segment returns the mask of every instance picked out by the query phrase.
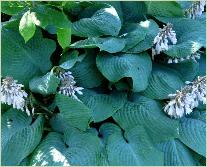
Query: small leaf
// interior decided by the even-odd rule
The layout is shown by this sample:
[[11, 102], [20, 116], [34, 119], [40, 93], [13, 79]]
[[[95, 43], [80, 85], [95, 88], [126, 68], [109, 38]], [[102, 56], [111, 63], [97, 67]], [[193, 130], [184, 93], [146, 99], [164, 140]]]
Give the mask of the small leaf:
[[44, 95], [48, 95], [54, 93], [56, 93], [57, 88], [60, 81], [52, 72], [50, 72], [45, 75], [41, 77], [36, 77], [32, 79], [29, 83], [29, 87], [32, 92], [37, 93]]
[[114, 55], [110, 54], [99, 54], [96, 59], [96, 63], [98, 68], [105, 77], [111, 82], [117, 82], [121, 79], [125, 77], [131, 78], [133, 82], [133, 91], [138, 92], [143, 90], [147, 88], [148, 83], [148, 79], [151, 71], [151, 68], [152, 64], [149, 56], [147, 53], [143, 52], [144, 53], [136, 54], [124, 54], [122, 53]]
[[32, 19], [32, 15], [31, 15], [30, 11], [27, 11], [22, 17], [20, 21], [19, 28], [20, 33], [24, 39], [25, 41], [25, 43], [34, 36], [36, 28], [36, 27]]
[[71, 29], [69, 28], [57, 28], [57, 38], [58, 42], [63, 49], [65, 49], [65, 48], [70, 46], [71, 38]]
[[81, 61], [82, 60], [80, 59], [84, 57], [79, 56], [78, 57], [79, 53], [77, 50], [73, 50], [73, 51], [63, 53], [61, 56], [61, 58], [59, 64], [60, 64], [59, 66], [64, 69], [69, 69], [73, 67], [76, 63], [77, 61]]

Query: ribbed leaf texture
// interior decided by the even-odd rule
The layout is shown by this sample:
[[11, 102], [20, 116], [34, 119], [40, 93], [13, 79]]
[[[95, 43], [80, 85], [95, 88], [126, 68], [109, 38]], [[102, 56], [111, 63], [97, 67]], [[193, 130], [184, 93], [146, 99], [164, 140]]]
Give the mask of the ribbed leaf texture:
[[148, 97], [154, 99], [167, 99], [169, 98], [168, 95], [173, 93], [177, 90], [181, 89], [181, 88], [184, 84], [184, 83], [181, 79], [181, 75], [176, 71], [167, 67], [155, 64], [153, 67], [151, 75], [149, 79], [149, 84], [147, 88], [143, 91], [143, 94]]
[[206, 145], [205, 141], [206, 135], [206, 126], [205, 122], [199, 120], [188, 118], [184, 119], [183, 119], [180, 124], [180, 136], [179, 138], [183, 143], [196, 152], [206, 157]]
[[102, 156], [102, 151], [104, 148], [101, 141], [93, 129], [90, 130], [85, 132], [82, 132], [76, 129], [70, 128], [65, 131], [64, 135], [54, 132], [49, 133], [48, 135], [37, 148], [32, 155], [30, 165], [43, 166], [61, 166], [78, 165], [82, 165], [86, 166], [91, 165], [103, 165], [104, 163], [104, 159]]
[[1, 161], [2, 165], [9, 166], [19, 165], [21, 161], [31, 153], [32, 153], [35, 148], [39, 143], [42, 137], [44, 120], [42, 116], [40, 116], [36, 119], [34, 123], [32, 123], [32, 118], [27, 116], [26, 114], [21, 111], [15, 109], [11, 109], [2, 115], [2, 121], [1, 142], [1, 156], [2, 154]]
[[119, 92], [115, 92], [110, 95], [103, 94], [99, 94], [93, 91], [87, 90], [83, 90], [83, 96], [80, 96], [80, 98], [84, 104], [90, 108], [93, 112], [93, 121], [95, 122], [99, 122], [104, 120], [110, 117], [111, 116], [118, 110], [123, 106], [126, 98], [126, 94], [124, 93]]
[[103, 5], [103, 8], [102, 8], [98, 10], [89, 18], [83, 18], [77, 21], [72, 24], [72, 33], [77, 36], [86, 37], [96, 37], [106, 35], [117, 36], [121, 28], [121, 21], [116, 11], [113, 6], [107, 5]]
[[133, 102], [126, 102], [123, 107], [114, 114], [113, 117], [118, 124], [124, 129], [126, 130], [132, 128], [137, 125], [142, 125], [146, 130], [152, 140], [156, 142], [166, 140], [172, 138], [178, 137], [179, 131], [179, 126], [178, 121], [170, 119], [163, 113], [161, 104], [160, 104], [154, 100], [147, 98], [143, 96], [134, 95], [133, 100]]
[[[44, 39], [40, 31], [36, 31], [36, 34], [26, 45], [23, 39], [18, 32], [10, 30], [10, 29], [3, 28], [2, 33], [2, 48], [4, 48], [2, 51], [2, 75], [3, 77], [8, 76], [12, 76], [19, 81], [27, 86], [29, 82], [29, 81], [32, 77], [40, 75], [48, 71], [51, 67], [50, 57], [53, 52], [55, 49], [55, 45], [54, 41], [48, 39]], [[46, 46], [48, 47], [43, 47]]]
[[96, 65], [95, 54], [93, 50], [86, 50], [84, 54], [83, 53], [84, 58], [80, 61], [82, 62], [77, 62], [74, 67], [70, 69], [70, 70], [75, 78], [75, 80], [79, 86], [81, 86], [85, 88], [91, 88], [99, 86], [102, 82], [104, 78], [98, 69]]
[[[71, 97], [66, 96], [61, 94], [57, 94], [55, 100], [58, 107], [60, 111], [60, 115], [72, 126], [78, 128], [82, 130], [84, 130], [88, 128], [89, 122], [92, 116], [92, 111], [87, 106], [76, 100], [71, 98]], [[76, 120], [78, 119], [79, 121]]]
[[192, 153], [189, 148], [184, 145], [183, 143], [176, 139], [175, 140], [171, 140], [157, 144], [157, 146], [164, 154], [164, 165], [169, 166], [187, 166], [192, 165], [196, 166], [197, 164], [195, 159], [194, 158]]
[[99, 54], [96, 59], [97, 66], [98, 68], [105, 77], [111, 82], [116, 82], [125, 77], [131, 78], [133, 83], [133, 91], [138, 92], [143, 90], [147, 88], [148, 83], [148, 79], [151, 71], [151, 68], [152, 64], [149, 56], [147, 53], [133, 54], [120, 54], [122, 53], [114, 55], [110, 54]]
[[151, 142], [149, 137], [142, 126], [139, 126], [139, 125], [127, 130], [123, 135], [122, 131], [114, 124], [103, 124], [100, 129], [106, 143], [106, 147], [108, 158], [109, 165], [117, 166], [124, 165], [128, 166], [139, 165], [163, 165], [163, 155], [161, 152], [154, 148]]

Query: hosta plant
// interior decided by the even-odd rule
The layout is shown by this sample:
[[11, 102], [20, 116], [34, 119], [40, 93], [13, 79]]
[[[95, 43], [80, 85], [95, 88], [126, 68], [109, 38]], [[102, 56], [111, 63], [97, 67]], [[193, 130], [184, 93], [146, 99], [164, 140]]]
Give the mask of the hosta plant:
[[152, 1], [61, 1], [1, 1], [2, 22], [1, 29], [2, 50], [1, 61], [1, 166], [67, 166], [71, 165], [88, 166], [177, 166], [205, 166], [206, 152], [206, 63], [206, 27], [205, 0], [198, 1], [164, 1], [160, 2]]

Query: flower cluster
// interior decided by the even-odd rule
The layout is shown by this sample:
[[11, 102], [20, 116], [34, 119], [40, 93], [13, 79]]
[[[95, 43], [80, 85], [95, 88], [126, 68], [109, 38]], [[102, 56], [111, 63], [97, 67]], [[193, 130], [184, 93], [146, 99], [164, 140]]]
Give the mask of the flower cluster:
[[180, 58], [169, 58], [168, 61], [169, 64], [174, 63], [179, 63], [186, 60], [192, 60], [197, 63], [196, 59], [200, 59], [200, 53], [196, 52], [186, 57]]
[[84, 89], [85, 88], [75, 86], [76, 83], [73, 76], [71, 75], [73, 74], [69, 71], [65, 72], [64, 73], [62, 72], [59, 73], [59, 77], [61, 82], [60, 81], [59, 93], [72, 97], [72, 98], [77, 100], [80, 101], [78, 98], [75, 94], [76, 92], [81, 95], [84, 94], [80, 91]]
[[167, 25], [162, 28], [164, 29], [160, 29], [159, 33], [158, 34], [154, 39], [152, 50], [152, 57], [154, 60], [154, 56], [158, 54], [163, 51], [168, 50], [169, 46], [167, 45], [175, 44], [177, 43], [176, 34], [174, 30], [172, 30], [173, 25], [169, 23], [167, 23]]
[[201, 16], [204, 10], [205, 4], [205, 0], [201, 0], [199, 1], [195, 1], [191, 6], [189, 9], [186, 9], [185, 14], [188, 18], [195, 19]]
[[193, 109], [199, 105], [199, 102], [201, 102], [204, 104], [206, 104], [206, 78], [205, 76], [203, 77], [198, 76], [197, 80], [196, 80], [192, 82], [186, 81], [186, 86], [179, 91], [178, 89], [176, 92], [176, 94], [171, 94], [169, 95], [171, 99], [168, 103], [164, 108], [164, 111], [168, 113], [168, 115], [169, 115], [175, 118], [179, 118], [183, 116], [185, 114], [190, 114], [193, 110]]
[[[1, 91], [1, 102], [5, 104], [12, 105], [13, 108], [19, 109], [23, 111], [27, 111], [26, 112], [30, 117], [30, 112], [27, 106], [26, 99], [28, 95], [22, 88], [25, 86], [21, 84], [17, 84], [17, 80], [15, 80], [11, 77], [6, 77], [6, 78], [2, 80]], [[32, 111], [32, 115], [34, 111], [34, 109], [33, 108]]]

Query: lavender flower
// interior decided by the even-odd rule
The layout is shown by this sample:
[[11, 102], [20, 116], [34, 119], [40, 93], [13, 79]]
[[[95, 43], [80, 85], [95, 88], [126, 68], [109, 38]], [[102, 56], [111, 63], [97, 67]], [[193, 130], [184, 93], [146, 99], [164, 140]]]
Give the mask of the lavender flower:
[[[6, 78], [2, 80], [1, 91], [1, 102], [5, 104], [12, 105], [13, 108], [19, 109], [26, 112], [28, 116], [29, 115], [30, 117], [30, 112], [26, 104], [26, 99], [28, 95], [22, 88], [25, 86], [21, 84], [17, 84], [17, 80], [15, 80], [11, 77], [6, 77]], [[34, 111], [34, 109], [32, 109], [32, 114]]]
[[205, 0], [199, 0], [201, 1], [197, 1], [193, 2], [193, 3], [190, 8], [185, 10], [185, 14], [188, 18], [195, 19], [201, 16], [204, 10], [205, 4]]
[[169, 96], [171, 99], [168, 103], [164, 108], [164, 111], [169, 115], [175, 118], [180, 118], [184, 115], [186, 114], [190, 114], [193, 110], [194, 108], [198, 107], [200, 101], [201, 102], [204, 104], [206, 104], [206, 78], [205, 76], [203, 77], [198, 76], [197, 80], [196, 80], [192, 82], [186, 81], [186, 86], [179, 91], [178, 89], [175, 94], [170, 94]]
[[168, 60], [168, 64], [175, 63], [179, 63], [186, 60], [192, 60], [197, 63], [197, 59], [200, 59], [200, 53], [196, 52], [186, 57], [178, 58], [169, 58]]
[[173, 44], [173, 45], [177, 43], [176, 35], [175, 31], [172, 30], [173, 25], [169, 23], [167, 23], [167, 25], [162, 28], [164, 29], [160, 29], [160, 31], [156, 37], [154, 39], [152, 50], [152, 54], [153, 60], [155, 55], [160, 54], [160, 52], [167, 50], [168, 50], [169, 46], [167, 45], [172, 44]]
[[72, 98], [77, 100], [80, 101], [76, 95], [75, 94], [76, 92], [81, 95], [84, 94], [80, 91], [84, 89], [85, 88], [75, 86], [76, 83], [73, 76], [72, 77], [72, 73], [69, 71], [67, 72], [63, 72], [65, 73], [60, 72], [59, 75], [60, 81], [61, 81], [59, 89], [59, 93], [64, 94], [64, 95], [72, 97]]

